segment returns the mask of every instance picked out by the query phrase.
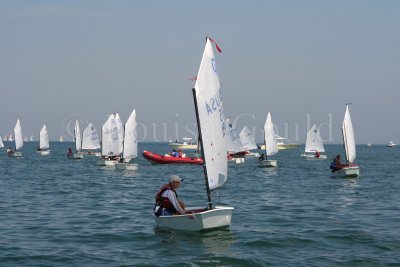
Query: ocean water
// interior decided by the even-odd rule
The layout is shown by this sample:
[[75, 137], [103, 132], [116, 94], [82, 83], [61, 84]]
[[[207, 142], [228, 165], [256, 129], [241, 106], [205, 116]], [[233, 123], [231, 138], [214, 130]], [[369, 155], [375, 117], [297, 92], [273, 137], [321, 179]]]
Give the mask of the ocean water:
[[[202, 206], [207, 201], [202, 166], [188, 165], [152, 165], [140, 156], [137, 161], [140, 168], [136, 171], [121, 171], [95, 165], [98, 158], [86, 156], [83, 160], [67, 160], [65, 151], [74, 144], [52, 142], [50, 156], [40, 156], [34, 151], [38, 142], [29, 142], [24, 145], [24, 157], [20, 159], [6, 157], [4, 148], [0, 150], [0, 266], [400, 266], [400, 149], [375, 145], [371, 147], [358, 146], [357, 160], [361, 168], [361, 176], [357, 179], [332, 178], [329, 169], [330, 159], [338, 153], [344, 154], [342, 145], [326, 145], [328, 160], [317, 160], [301, 158], [302, 146], [296, 149], [280, 151], [275, 157], [280, 167], [273, 169], [258, 168], [255, 159], [246, 159], [245, 165], [229, 166], [229, 180], [223, 188], [213, 194], [214, 201], [235, 207], [230, 228], [196, 233], [156, 229], [152, 211], [155, 194], [172, 173], [185, 178], [178, 193], [188, 206]], [[138, 149], [164, 153], [169, 150], [168, 145], [163, 143], [140, 143]]]

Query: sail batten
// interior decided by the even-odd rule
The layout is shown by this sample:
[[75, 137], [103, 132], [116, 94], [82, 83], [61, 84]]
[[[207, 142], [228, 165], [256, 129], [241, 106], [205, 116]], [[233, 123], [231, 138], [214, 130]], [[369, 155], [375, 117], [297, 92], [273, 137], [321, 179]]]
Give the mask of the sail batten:
[[223, 111], [222, 93], [218, 76], [214, 54], [211, 42], [209, 38], [207, 38], [194, 90], [197, 109], [198, 124], [200, 128], [203, 156], [205, 163], [205, 170], [208, 181], [208, 186], [211, 190], [222, 186], [227, 180], [227, 145], [225, 135], [225, 117]]

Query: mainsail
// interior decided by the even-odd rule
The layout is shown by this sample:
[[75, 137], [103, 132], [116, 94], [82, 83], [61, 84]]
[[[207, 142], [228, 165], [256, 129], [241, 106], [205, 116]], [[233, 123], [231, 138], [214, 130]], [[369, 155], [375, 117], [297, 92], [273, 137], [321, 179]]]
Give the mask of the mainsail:
[[0, 137], [0, 148], [3, 148], [4, 146], [1, 136]]
[[76, 151], [78, 152], [82, 150], [82, 139], [81, 134], [79, 121], [77, 120], [76, 120], [74, 132], [75, 139], [75, 143]]
[[18, 150], [22, 148], [23, 146], [23, 140], [22, 131], [21, 127], [20, 120], [18, 119], [14, 129], [15, 143], [15, 149]]
[[356, 148], [355, 143], [354, 132], [352, 123], [351, 119], [348, 105], [346, 105], [346, 110], [342, 126], [343, 141], [344, 143], [346, 154], [346, 158], [349, 163], [353, 163], [356, 157]]
[[225, 127], [226, 131], [225, 136], [227, 140], [227, 151], [234, 154], [235, 153], [242, 152], [245, 150], [242, 144], [239, 134], [237, 130], [233, 125], [230, 119], [228, 117], [225, 121]]
[[123, 157], [124, 159], [135, 158], [137, 157], [137, 129], [136, 116], [136, 112], [134, 109], [125, 125], [124, 145], [123, 150]]
[[105, 123], [102, 128], [102, 156], [118, 156], [119, 154], [119, 143], [118, 134], [117, 123], [115, 119], [115, 115], [111, 114]]
[[312, 127], [307, 134], [307, 138], [305, 148], [305, 152], [314, 152], [318, 151], [319, 152], [325, 152], [323, 144], [322, 139], [316, 125], [313, 125]]
[[257, 149], [257, 147], [254, 136], [250, 130], [247, 126], [244, 126], [239, 135], [243, 146], [245, 150], [248, 150]]
[[123, 147], [124, 131], [124, 127], [121, 119], [118, 113], [118, 111], [115, 115], [115, 120], [117, 128], [118, 140], [118, 154], [122, 154], [123, 152]]
[[276, 154], [278, 151], [277, 145], [275, 137], [275, 132], [274, 127], [272, 121], [270, 112], [269, 111], [264, 127], [264, 137], [265, 145], [266, 155], [269, 156]]
[[49, 142], [48, 133], [46, 125], [44, 125], [40, 131], [39, 136], [39, 147], [41, 150], [45, 150], [49, 149]]
[[88, 150], [99, 149], [100, 147], [99, 139], [97, 133], [97, 132], [92, 123], [89, 123], [89, 124], [85, 129], [83, 132], [82, 147], [82, 149], [90, 149]]
[[214, 54], [211, 42], [209, 38], [207, 39], [194, 90], [195, 94], [198, 118], [198, 122], [200, 129], [203, 153], [206, 175], [208, 179], [208, 185], [209, 189], [214, 189], [223, 185], [227, 180], [227, 148], [226, 139], [224, 135], [225, 131], [225, 117], [223, 111], [222, 93], [218, 76]]

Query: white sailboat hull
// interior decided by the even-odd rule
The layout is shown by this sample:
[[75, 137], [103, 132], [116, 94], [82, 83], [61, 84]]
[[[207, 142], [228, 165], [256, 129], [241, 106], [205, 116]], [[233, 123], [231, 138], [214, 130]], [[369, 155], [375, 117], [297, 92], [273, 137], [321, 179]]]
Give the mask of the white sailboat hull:
[[13, 157], [22, 157], [23, 156], [22, 152], [15, 152], [10, 155]]
[[128, 163], [119, 163], [119, 162], [115, 164], [116, 168], [120, 170], [137, 170], [138, 168], [138, 164]]
[[349, 167], [345, 167], [337, 171], [334, 171], [332, 174], [336, 177], [358, 177], [360, 173], [359, 172], [359, 167], [357, 166], [351, 166]]
[[315, 154], [310, 154], [304, 153], [306, 154], [301, 154], [302, 157], [310, 158], [315, 159], [327, 159], [327, 156], [325, 155], [321, 155], [318, 157], [315, 156]]
[[262, 167], [277, 167], [277, 160], [263, 160], [259, 162], [259, 166]]
[[165, 216], [155, 217], [157, 227], [188, 231], [198, 231], [222, 227], [226, 227], [230, 226], [232, 214], [234, 209], [233, 207], [217, 206], [210, 210], [190, 214], [170, 216]]
[[228, 163], [233, 165], [236, 164], [243, 164], [244, 162], [244, 158], [231, 158], [233, 159], [228, 159]]
[[83, 159], [83, 153], [78, 152], [80, 153], [75, 153], [71, 155], [68, 155], [68, 158], [71, 159]]
[[44, 156], [45, 155], [49, 155], [50, 154], [50, 150], [47, 150], [43, 151], [37, 151], [40, 155]]
[[249, 158], [254, 157], [259, 158], [260, 156], [260, 154], [256, 152], [250, 152], [247, 154], [245, 154], [246, 159], [248, 156]]
[[116, 166], [116, 165], [118, 162], [118, 160], [111, 160], [107, 159], [103, 159], [99, 161], [98, 164], [100, 166], [110, 166], [108, 167]]

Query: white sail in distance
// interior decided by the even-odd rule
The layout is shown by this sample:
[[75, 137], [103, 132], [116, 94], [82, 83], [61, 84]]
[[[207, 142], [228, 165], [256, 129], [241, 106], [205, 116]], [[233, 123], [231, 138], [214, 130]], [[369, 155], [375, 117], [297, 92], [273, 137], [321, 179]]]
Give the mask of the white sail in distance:
[[235, 153], [242, 152], [245, 150], [242, 144], [239, 134], [237, 130], [233, 125], [230, 119], [228, 117], [225, 121], [225, 127], [226, 131], [225, 136], [227, 140], [227, 151], [234, 154]]
[[272, 121], [270, 112], [269, 111], [264, 127], [264, 137], [265, 145], [266, 155], [269, 156], [276, 154], [278, 151], [277, 145], [275, 137], [275, 132], [274, 127]]
[[22, 130], [20, 122], [19, 118], [14, 128], [15, 148], [17, 150], [21, 149], [23, 146], [23, 139]]
[[76, 151], [78, 152], [82, 150], [82, 139], [81, 134], [79, 121], [77, 120], [76, 120], [74, 132], [75, 139], [75, 143]]
[[105, 123], [102, 128], [102, 156], [118, 156], [119, 154], [119, 143], [118, 134], [117, 123], [115, 119], [115, 115], [111, 114]]
[[257, 147], [253, 133], [250, 130], [247, 126], [244, 126], [239, 135], [243, 146], [245, 150], [248, 150], [257, 149]]
[[1, 136], [0, 137], [0, 148], [3, 148], [4, 146]]
[[132, 158], [136, 158], [137, 156], [137, 129], [136, 116], [136, 112], [137, 111], [133, 110], [125, 125], [124, 140], [123, 158], [126, 159]]
[[40, 131], [39, 136], [39, 147], [41, 150], [45, 150], [49, 149], [49, 140], [48, 133], [46, 125], [44, 125]]
[[307, 134], [307, 138], [305, 148], [305, 152], [317, 152], [315, 151], [321, 152], [325, 152], [323, 144], [322, 139], [316, 125], [313, 125], [312, 127]]
[[123, 147], [124, 131], [124, 127], [121, 119], [118, 113], [118, 111], [115, 115], [115, 121], [117, 126], [118, 134], [118, 154], [122, 154], [123, 152]]
[[218, 76], [214, 54], [211, 42], [209, 38], [207, 39], [195, 85], [196, 100], [198, 109], [198, 114], [203, 148], [209, 188], [214, 189], [223, 185], [227, 180], [227, 147], [225, 135], [225, 120], [222, 97], [222, 93]]
[[94, 127], [92, 123], [89, 123], [89, 124], [85, 129], [83, 132], [82, 145], [82, 149], [87, 149], [91, 150], [98, 149], [100, 148], [100, 144], [96, 129]]
[[346, 158], [349, 163], [353, 163], [355, 161], [356, 155], [356, 150], [354, 132], [352, 123], [349, 110], [349, 107], [350, 106], [346, 105], [346, 110], [342, 126], [343, 141], [344, 143], [346, 154]]

